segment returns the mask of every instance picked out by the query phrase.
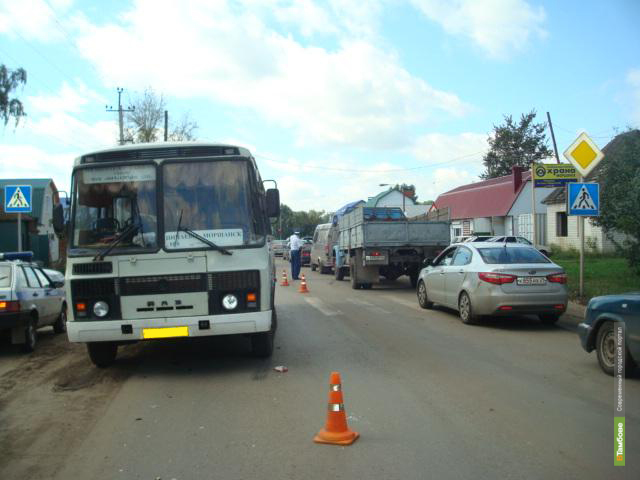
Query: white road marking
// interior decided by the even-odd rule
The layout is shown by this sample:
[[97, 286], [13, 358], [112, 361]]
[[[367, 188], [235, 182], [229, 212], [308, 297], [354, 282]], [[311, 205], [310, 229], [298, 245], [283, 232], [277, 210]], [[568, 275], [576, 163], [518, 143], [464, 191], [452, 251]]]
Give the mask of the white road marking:
[[413, 301], [403, 298], [393, 297], [395, 296], [389, 296], [387, 298], [397, 303], [410, 307], [415, 308], [418, 306], [417, 301]]
[[391, 312], [379, 306], [369, 302], [358, 299], [354, 299], [351, 298], [347, 299], [348, 302], [356, 305], [364, 307], [372, 311], [374, 311], [378, 313], [391, 314]]
[[334, 316], [342, 314], [340, 311], [334, 310], [330, 308], [323, 302], [319, 299], [315, 297], [309, 297], [305, 296], [304, 299], [306, 302], [326, 316]]

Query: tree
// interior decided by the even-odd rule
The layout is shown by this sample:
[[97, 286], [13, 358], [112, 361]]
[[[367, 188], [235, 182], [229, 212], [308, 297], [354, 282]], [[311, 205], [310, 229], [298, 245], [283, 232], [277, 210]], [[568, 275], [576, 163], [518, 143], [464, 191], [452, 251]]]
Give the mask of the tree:
[[397, 190], [401, 193], [402, 193], [409, 198], [410, 198], [415, 202], [417, 202], [417, 196], [415, 193], [415, 186], [412, 184], [408, 184], [402, 183], [404, 184], [397, 184], [392, 188], [396, 190]]
[[[133, 143], [154, 142], [163, 140], [164, 116], [164, 112], [166, 109], [166, 103], [162, 94], [158, 95], [149, 87], [144, 91], [143, 95], [133, 102], [134, 111], [128, 112], [126, 119], [127, 123], [125, 131], [125, 141]], [[170, 126], [168, 136], [168, 140], [175, 141], [190, 141], [195, 140], [195, 131], [198, 127], [197, 123], [189, 118], [189, 114], [184, 114], [180, 121]]]
[[[281, 203], [280, 219], [272, 219], [272, 231], [275, 237], [282, 238], [287, 238], [296, 230], [300, 232], [302, 236], [312, 236], [318, 224], [327, 223], [330, 221], [330, 214], [323, 211], [309, 210], [311, 211], [294, 211], [287, 205]], [[282, 231], [279, 231], [281, 225]]]
[[494, 129], [488, 140], [490, 149], [483, 159], [486, 170], [481, 176], [484, 180], [510, 174], [513, 166], [521, 166], [528, 169], [532, 163], [540, 161], [551, 156], [552, 152], [548, 147], [545, 131], [547, 123], [533, 123], [537, 113], [533, 110], [526, 114], [522, 114], [519, 123], [515, 123], [511, 115], [504, 115], [505, 124], [498, 126], [494, 125]]
[[11, 93], [21, 85], [25, 85], [27, 81], [27, 73], [22, 67], [15, 70], [10, 70], [4, 65], [0, 65], [0, 116], [4, 121], [5, 127], [12, 116], [15, 120], [15, 124], [17, 125], [21, 117], [26, 116], [22, 102], [16, 98], [10, 98]]
[[606, 234], [611, 238], [613, 233], [618, 232], [629, 235], [626, 239], [616, 245], [627, 258], [632, 269], [640, 274], [640, 130], [634, 129], [616, 136], [603, 150], [605, 156], [601, 164], [596, 168], [597, 178], [600, 184], [600, 216], [595, 218], [594, 223], [601, 226]]

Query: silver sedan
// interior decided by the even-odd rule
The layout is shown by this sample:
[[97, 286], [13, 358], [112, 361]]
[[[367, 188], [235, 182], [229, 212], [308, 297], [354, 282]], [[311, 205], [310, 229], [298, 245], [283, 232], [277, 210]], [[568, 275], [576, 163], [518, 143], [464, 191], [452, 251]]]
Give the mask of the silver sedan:
[[566, 309], [568, 300], [566, 275], [563, 268], [554, 263], [533, 247], [518, 244], [479, 242], [451, 245], [420, 272], [417, 287], [418, 302], [422, 308], [429, 309], [435, 303], [458, 310], [463, 322], [468, 324], [477, 323], [481, 316], [536, 314], [544, 324], [554, 324]]

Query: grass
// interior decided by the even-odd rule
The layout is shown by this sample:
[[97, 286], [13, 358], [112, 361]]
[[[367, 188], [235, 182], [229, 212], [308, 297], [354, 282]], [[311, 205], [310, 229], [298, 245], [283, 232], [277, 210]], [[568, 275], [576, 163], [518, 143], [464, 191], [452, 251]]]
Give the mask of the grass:
[[568, 284], [570, 298], [581, 303], [587, 303], [590, 298], [601, 295], [623, 293], [633, 291], [640, 291], [640, 276], [632, 271], [627, 260], [619, 256], [600, 254], [585, 254], [584, 265], [584, 295], [580, 299], [579, 292], [579, 254], [575, 252], [559, 252], [550, 259], [567, 270]]

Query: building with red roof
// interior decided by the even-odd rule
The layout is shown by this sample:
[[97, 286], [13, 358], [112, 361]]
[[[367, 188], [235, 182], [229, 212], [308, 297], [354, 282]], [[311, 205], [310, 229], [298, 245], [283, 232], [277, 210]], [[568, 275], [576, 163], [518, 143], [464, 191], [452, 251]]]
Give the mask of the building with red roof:
[[[467, 235], [521, 235], [532, 241], [532, 207], [533, 203], [529, 170], [517, 166], [512, 168], [512, 174], [461, 186], [442, 194], [437, 198], [432, 207], [440, 212], [447, 209], [451, 227], [451, 237]], [[546, 244], [546, 205], [541, 203], [551, 191], [539, 187], [535, 190], [536, 202], [536, 235], [538, 244]]]

